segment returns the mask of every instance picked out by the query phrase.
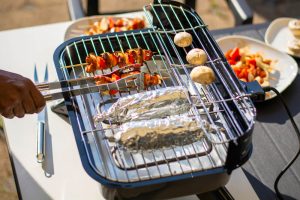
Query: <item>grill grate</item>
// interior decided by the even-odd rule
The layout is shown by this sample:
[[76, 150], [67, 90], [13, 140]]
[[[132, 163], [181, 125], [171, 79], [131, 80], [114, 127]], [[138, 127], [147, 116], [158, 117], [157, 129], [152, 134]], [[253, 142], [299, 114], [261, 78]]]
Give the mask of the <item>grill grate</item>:
[[[161, 85], [153, 86], [146, 88], [141, 87], [142, 75], [137, 75], [130, 85], [124, 80], [104, 86], [107, 90], [116, 88], [121, 91], [114, 96], [92, 92], [75, 97], [66, 95], [65, 99], [69, 110], [69, 114], [83, 161], [88, 159], [89, 173], [104, 184], [131, 183], [130, 187], [145, 180], [162, 181], [162, 177], [173, 177], [177, 175], [188, 175], [188, 177], [198, 176], [200, 172], [204, 172], [222, 169], [226, 170], [231, 142], [238, 146], [239, 139], [249, 133], [253, 127], [255, 114], [255, 109], [248, 96], [244, 91], [226, 61], [222, 53], [209, 33], [207, 27], [196, 13], [180, 4], [165, 4], [159, 3], [149, 5], [144, 7], [145, 14], [152, 27], [148, 29], [77, 38], [68, 41], [59, 47], [54, 56], [60, 79], [64, 80], [110, 73], [119, 67], [99, 71], [92, 73], [86, 73], [83, 64], [87, 55], [92, 52], [98, 55], [104, 52], [124, 51], [128, 49], [140, 47], [155, 52], [155, 56], [144, 64], [144, 70], [150, 73], [157, 73], [164, 78]], [[173, 86], [182, 86], [188, 88], [190, 94], [188, 98], [192, 108], [189, 114], [205, 131], [205, 137], [193, 144], [165, 149], [142, 152], [130, 152], [123, 149], [114, 142], [110, 142], [106, 139], [108, 135], [113, 135], [118, 128], [117, 124], [112, 124], [109, 120], [105, 123], [94, 124], [93, 116], [106, 111], [118, 98], [146, 90], [152, 90]], [[208, 57], [207, 65], [213, 69], [217, 77], [217, 81], [209, 86], [205, 86], [193, 83], [189, 75], [191, 68], [185, 63], [185, 56], [191, 48], [202, 48], [206, 53]], [[191, 47], [183, 48], [177, 48], [173, 42], [173, 37], [180, 31], [189, 32], [193, 37], [193, 43]], [[225, 131], [218, 130], [215, 134], [208, 133], [204, 127], [203, 120], [207, 121], [214, 126], [221, 126]], [[71, 87], [93, 87], [93, 83], [87, 82], [78, 86]], [[81, 67], [64, 68], [64, 66], [74, 66], [82, 63]], [[143, 184], [151, 184], [150, 181]]]

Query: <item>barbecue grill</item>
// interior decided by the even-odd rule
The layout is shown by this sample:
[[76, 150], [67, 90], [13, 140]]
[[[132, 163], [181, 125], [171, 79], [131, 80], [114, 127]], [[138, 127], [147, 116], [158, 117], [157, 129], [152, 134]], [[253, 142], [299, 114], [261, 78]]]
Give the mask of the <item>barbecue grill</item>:
[[[54, 60], [58, 76], [63, 88], [63, 95], [83, 166], [87, 173], [102, 185], [106, 197], [111, 198], [116, 196], [123, 198], [143, 197], [143, 199], [164, 198], [207, 192], [223, 186], [228, 182], [231, 172], [249, 159], [252, 149], [251, 139], [256, 111], [250, 98], [243, 86], [238, 80], [228, 64], [223, 54], [209, 32], [206, 26], [194, 10], [178, 2], [166, 1], [160, 1], [144, 7], [145, 14], [151, 27], [146, 29], [74, 38], [65, 42], [58, 47], [54, 54]], [[115, 134], [118, 124], [113, 124], [110, 120], [100, 123], [94, 122], [94, 116], [103, 113], [119, 98], [141, 92], [176, 86], [181, 86], [187, 88], [189, 92], [188, 98], [191, 105], [190, 115], [198, 124], [200, 128], [204, 128], [204, 137], [188, 145], [144, 151], [126, 151], [116, 143], [108, 140], [106, 136]], [[161, 85], [147, 87], [143, 86], [143, 74], [139, 74], [129, 77], [130, 81], [122, 79], [113, 83], [97, 86], [87, 78], [82, 79], [82, 77], [92, 77], [96, 74], [106, 74], [115, 69], [97, 70], [94, 75], [86, 73], [84, 67], [85, 57], [92, 52], [96, 55], [106, 52], [122, 51], [138, 47], [150, 50], [155, 53], [151, 60], [146, 62], [143, 67], [143, 72], [159, 74], [163, 79]], [[206, 65], [212, 68], [216, 75], [217, 79], [213, 84], [207, 85], [194, 84], [189, 75], [192, 68], [187, 64], [185, 57], [188, 51], [193, 48], [201, 48], [206, 52], [208, 59]], [[177, 47], [173, 42], [174, 34], [185, 31], [192, 35], [194, 41], [190, 47], [182, 48]], [[214, 126], [221, 126], [223, 130], [219, 130], [212, 134], [205, 130], [203, 120], [207, 121]], [[117, 89], [118, 93], [114, 95], [110, 95], [102, 91]], [[73, 84], [69, 80], [78, 80], [78, 84]]]

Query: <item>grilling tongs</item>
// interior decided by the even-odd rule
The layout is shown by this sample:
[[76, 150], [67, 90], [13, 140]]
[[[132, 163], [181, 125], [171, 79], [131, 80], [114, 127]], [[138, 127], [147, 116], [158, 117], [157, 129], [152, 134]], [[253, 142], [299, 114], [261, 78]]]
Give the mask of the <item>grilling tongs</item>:
[[93, 93], [104, 91], [119, 90], [117, 91], [127, 92], [131, 90], [141, 90], [145, 89], [144, 80], [144, 72], [128, 76], [126, 78], [120, 79], [112, 83], [97, 85], [95, 83], [95, 77], [85, 77], [66, 80], [61, 81], [36, 84], [37, 88], [41, 91], [46, 101], [61, 99], [61, 98]]

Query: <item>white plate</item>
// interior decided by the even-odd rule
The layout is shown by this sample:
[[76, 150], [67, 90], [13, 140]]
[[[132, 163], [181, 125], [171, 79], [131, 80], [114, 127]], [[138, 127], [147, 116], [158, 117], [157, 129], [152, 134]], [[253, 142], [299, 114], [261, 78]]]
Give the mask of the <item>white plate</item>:
[[267, 30], [265, 34], [265, 40], [266, 44], [268, 44], [279, 50], [287, 53], [293, 56], [300, 58], [300, 53], [295, 53], [289, 50], [288, 47], [288, 41], [295, 39], [295, 38], [290, 30], [289, 31], [288, 25], [289, 21], [294, 19], [296, 18], [277, 18], [276, 20], [272, 21]]
[[129, 13], [114, 15], [102, 15], [87, 17], [82, 18], [75, 21], [68, 27], [65, 33], [65, 38], [64, 36], [65, 41], [72, 38], [86, 35], [84, 33], [94, 22], [99, 21], [104, 17], [111, 17], [114, 19], [119, 19], [124, 17], [127, 18], [134, 18], [136, 17], [140, 18], [144, 18], [145, 20], [145, 27], [149, 27], [148, 21], [146, 19], [147, 19], [144, 13], [142, 12], [131, 12], [133, 13]]
[[[270, 86], [275, 87], [280, 93], [286, 89], [293, 81], [297, 75], [298, 71], [298, 66], [295, 60], [290, 56], [274, 48], [273, 47], [262, 42], [248, 37], [240, 36], [225, 36], [227, 37], [219, 38], [217, 42], [224, 53], [231, 49], [235, 47], [241, 47], [248, 46], [251, 53], [255, 53], [258, 52], [262, 54], [264, 58], [275, 60], [276, 62], [274, 66], [276, 70], [272, 73], [270, 73], [271, 78], [270, 81]], [[265, 99], [270, 99], [276, 96], [276, 94], [272, 93]]]

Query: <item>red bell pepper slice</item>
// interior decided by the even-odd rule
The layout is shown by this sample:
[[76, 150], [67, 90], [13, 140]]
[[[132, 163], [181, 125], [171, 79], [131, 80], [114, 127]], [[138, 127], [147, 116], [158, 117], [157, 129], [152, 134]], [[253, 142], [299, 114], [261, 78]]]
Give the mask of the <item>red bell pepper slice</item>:
[[229, 59], [228, 62], [230, 65], [235, 65], [236, 63], [236, 61], [231, 59]]
[[105, 59], [100, 56], [98, 56], [97, 58], [98, 66], [97, 64], [97, 69], [101, 70], [106, 69], [106, 63]]
[[233, 49], [229, 56], [230, 56], [230, 59], [237, 61], [241, 58], [240, 57], [239, 48], [237, 47]]

